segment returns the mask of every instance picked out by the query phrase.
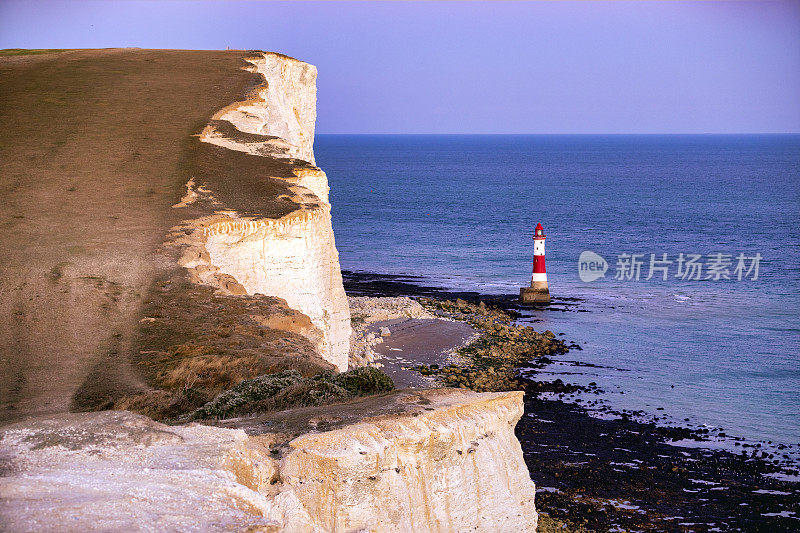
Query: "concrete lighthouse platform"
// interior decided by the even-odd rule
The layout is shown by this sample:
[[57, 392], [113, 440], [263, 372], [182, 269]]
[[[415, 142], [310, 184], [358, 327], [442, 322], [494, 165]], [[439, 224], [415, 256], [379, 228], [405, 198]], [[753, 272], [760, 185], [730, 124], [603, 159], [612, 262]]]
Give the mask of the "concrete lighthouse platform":
[[551, 300], [547, 282], [534, 282], [532, 287], [526, 287], [520, 288], [520, 302], [524, 304], [548, 304]]

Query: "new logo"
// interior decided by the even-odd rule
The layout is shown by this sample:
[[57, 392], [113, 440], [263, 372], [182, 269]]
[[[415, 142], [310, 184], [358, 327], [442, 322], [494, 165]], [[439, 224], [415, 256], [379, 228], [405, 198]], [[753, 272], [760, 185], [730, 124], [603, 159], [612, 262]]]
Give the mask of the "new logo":
[[579, 276], [582, 282], [590, 282], [603, 277], [608, 269], [608, 264], [604, 258], [594, 252], [586, 250], [582, 252], [579, 257], [578, 265], [579, 269]]

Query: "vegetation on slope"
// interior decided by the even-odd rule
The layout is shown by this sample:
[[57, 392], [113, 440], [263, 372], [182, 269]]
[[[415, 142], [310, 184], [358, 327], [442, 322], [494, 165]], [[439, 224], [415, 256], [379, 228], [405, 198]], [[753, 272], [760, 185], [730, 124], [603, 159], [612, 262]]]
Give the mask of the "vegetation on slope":
[[189, 416], [193, 419], [222, 419], [301, 406], [315, 406], [345, 401], [353, 398], [390, 391], [394, 389], [394, 385], [390, 377], [376, 368], [362, 367], [339, 374], [327, 372], [305, 379], [297, 370], [290, 370], [278, 373], [259, 376], [253, 379], [243, 381], [231, 389], [224, 392]]
[[39, 55], [44, 54], [55, 53], [67, 51], [72, 49], [27, 49], [12, 48], [8, 49], [0, 49], [0, 57], [9, 56]]
[[94, 396], [85, 390], [79, 410], [123, 409], [141, 413], [159, 420], [219, 419], [304, 406], [322, 405], [392, 390], [394, 386], [390, 378], [378, 369], [362, 368], [336, 374], [333, 366], [319, 356], [313, 339], [320, 335], [307, 316], [288, 307], [283, 299], [261, 295], [245, 296], [219, 295], [210, 287], [196, 285], [178, 275], [155, 283], [146, 299], [134, 351], [134, 362], [150, 389], [119, 397]]

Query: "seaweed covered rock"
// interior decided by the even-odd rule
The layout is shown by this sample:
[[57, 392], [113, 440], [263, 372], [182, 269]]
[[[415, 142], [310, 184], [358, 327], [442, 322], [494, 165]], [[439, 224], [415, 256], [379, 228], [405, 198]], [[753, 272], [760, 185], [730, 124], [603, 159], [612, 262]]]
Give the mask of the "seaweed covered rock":
[[567, 353], [573, 345], [569, 346], [550, 331], [537, 332], [531, 327], [516, 324], [513, 315], [500, 309], [488, 306], [483, 302], [476, 304], [459, 299], [454, 301], [419, 298], [422, 307], [441, 313], [448, 318], [465, 321], [482, 333], [477, 339], [457, 350], [458, 362], [440, 367], [436, 365], [421, 365], [412, 368], [424, 375], [435, 376], [438, 382], [444, 386], [468, 388], [479, 392], [520, 390], [526, 388], [518, 378], [518, 370], [534, 359], [546, 355]]

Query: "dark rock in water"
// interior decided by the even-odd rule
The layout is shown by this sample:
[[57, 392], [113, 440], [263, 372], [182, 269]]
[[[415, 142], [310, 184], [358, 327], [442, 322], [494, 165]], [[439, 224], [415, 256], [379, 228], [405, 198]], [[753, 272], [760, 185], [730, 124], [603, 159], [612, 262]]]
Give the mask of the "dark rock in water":
[[537, 510], [568, 524], [568, 532], [584, 528], [588, 530], [708, 531], [713, 529], [755, 531], [796, 531], [800, 489], [796, 484], [765, 476], [780, 469], [768, 461], [725, 451], [673, 446], [666, 443], [691, 439], [703, 439], [703, 433], [683, 428], [659, 427], [634, 421], [629, 417], [609, 420], [592, 417], [585, 409], [558, 401], [537, 399], [533, 394], [526, 394], [526, 415], [519, 421], [516, 431], [532, 476], [537, 485]]

